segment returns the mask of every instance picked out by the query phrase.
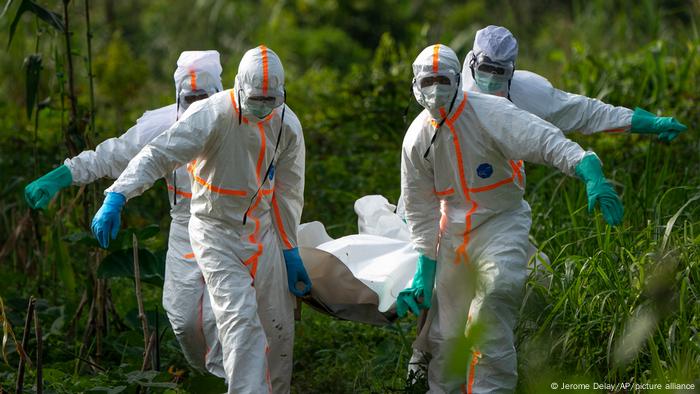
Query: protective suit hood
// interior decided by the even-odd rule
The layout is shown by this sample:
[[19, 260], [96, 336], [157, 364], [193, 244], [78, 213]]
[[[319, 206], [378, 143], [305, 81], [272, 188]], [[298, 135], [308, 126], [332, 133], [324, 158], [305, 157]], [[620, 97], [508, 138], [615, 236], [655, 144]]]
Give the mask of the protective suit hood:
[[[516, 39], [508, 29], [500, 26], [490, 25], [477, 31], [474, 42], [473, 48], [467, 55], [464, 65], [463, 71], [469, 70], [476, 83], [477, 90], [483, 93], [492, 94], [502, 96], [508, 96], [510, 84], [515, 67], [515, 63], [518, 53], [518, 44]], [[483, 59], [488, 59], [489, 63], [502, 66], [508, 70], [508, 75], [497, 76], [479, 72], [475, 69]]]
[[[417, 57], [412, 65], [414, 77], [412, 84], [414, 95], [419, 104], [420, 104], [429, 111], [433, 118], [440, 119], [447, 115], [451, 103], [454, 99], [456, 94], [460, 88], [460, 64], [456, 54], [450, 47], [440, 44], [435, 44], [424, 49]], [[450, 81], [449, 85], [435, 85], [421, 88], [421, 81], [427, 77], [446, 77]], [[441, 114], [441, 108], [445, 112], [445, 116]]]
[[469, 52], [476, 56], [483, 54], [489, 57], [492, 61], [500, 63], [515, 63], [518, 53], [518, 45], [517, 41], [510, 31], [504, 27], [491, 25], [477, 31], [474, 42], [473, 49]]
[[205, 51], [186, 51], [182, 52], [177, 62], [177, 67], [174, 73], [174, 77], [176, 92], [176, 99], [178, 103], [178, 114], [183, 113], [185, 109], [190, 105], [181, 98], [189, 94], [206, 93], [209, 97], [215, 93], [223, 90], [221, 79], [222, 68], [220, 62], [220, 56], [217, 50], [207, 50]]
[[285, 98], [284, 81], [284, 70], [281, 61], [275, 52], [263, 45], [258, 46], [258, 47], [248, 50], [241, 59], [235, 81], [234, 89], [244, 114], [248, 116], [257, 114], [251, 112], [252, 104], [249, 97], [274, 97], [274, 103], [269, 103], [269, 108], [272, 109], [284, 103]]

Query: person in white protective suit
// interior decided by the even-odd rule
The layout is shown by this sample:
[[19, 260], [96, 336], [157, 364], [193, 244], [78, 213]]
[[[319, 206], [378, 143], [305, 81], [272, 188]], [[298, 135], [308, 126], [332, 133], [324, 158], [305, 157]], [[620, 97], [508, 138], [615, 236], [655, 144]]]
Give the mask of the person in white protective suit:
[[[110, 138], [101, 143], [93, 150], [84, 151], [75, 157], [66, 159], [63, 165], [28, 185], [25, 192], [26, 199], [33, 208], [43, 208], [60, 189], [71, 185], [85, 185], [104, 177], [117, 178], [127, 166], [130, 160], [148, 143], [168, 129], [181, 116], [191, 103], [222, 91], [220, 56], [216, 50], [203, 51], [184, 51], [179, 57], [174, 75], [176, 103], [154, 110], [145, 112], [129, 130], [118, 138]], [[190, 216], [190, 179], [184, 165], [163, 176], [167, 183], [172, 219], [170, 228], [163, 293], [163, 304], [176, 337], [188, 362], [197, 370], [206, 370], [220, 377], [224, 377], [220, 345], [217, 338], [216, 326], [201, 272], [194, 259], [187, 229]]]
[[[401, 182], [405, 205], [405, 215], [414, 247], [419, 254], [418, 268], [411, 287], [403, 290], [396, 301], [399, 317], [409, 311], [418, 315], [421, 309], [428, 308], [428, 331], [422, 343], [416, 342], [415, 346], [432, 354], [428, 370], [430, 393], [509, 393], [514, 391], [517, 381], [517, 362], [514, 344], [514, 330], [527, 276], [528, 235], [531, 222], [530, 208], [524, 200], [523, 160], [552, 165], [568, 175], [578, 175], [586, 184], [590, 211], [598, 203], [608, 224], [620, 224], [623, 205], [611, 185], [605, 179], [597, 156], [564, 137], [560, 130], [534, 115], [519, 109], [503, 97], [462, 91], [459, 59], [449, 47], [438, 44], [424, 49], [413, 63], [415, 99], [426, 109], [413, 121], [406, 134], [402, 150]], [[459, 339], [476, 323], [484, 327], [462, 375], [452, 376], [446, 372], [446, 362]]]
[[[672, 117], [656, 117], [641, 109], [632, 110], [624, 107], [607, 104], [599, 100], [555, 89], [547, 79], [530, 71], [515, 69], [518, 52], [518, 43], [510, 31], [503, 27], [490, 25], [477, 31], [472, 50], [467, 54], [462, 67], [462, 89], [466, 91], [475, 91], [508, 98], [514, 105], [551, 123], [565, 133], [578, 132], [585, 134], [592, 134], [602, 132], [620, 134], [633, 133], [656, 134], [661, 142], [670, 142], [688, 128]], [[421, 364], [428, 356], [415, 349], [409, 365], [409, 370], [418, 373]], [[528, 257], [534, 262], [533, 267], [540, 265], [540, 261], [549, 261], [542, 251], [533, 260], [538, 248], [530, 243]], [[397, 214], [403, 218], [404, 202], [400, 197], [398, 204]], [[521, 175], [525, 179], [524, 166]]]
[[[105, 202], [93, 219], [92, 229], [98, 240], [116, 236], [119, 226], [119, 214], [126, 201], [142, 193], [158, 178], [187, 162], [193, 181], [189, 230], [192, 247], [209, 292], [221, 343], [229, 393], [290, 392], [294, 327], [294, 294], [300, 296], [309, 292], [311, 285], [298, 252], [296, 231], [299, 224], [303, 203], [305, 149], [301, 126], [296, 116], [285, 103], [284, 72], [280, 59], [273, 51], [262, 45], [246, 52], [241, 60], [233, 88], [191, 105], [179, 121], [144, 147], [105, 194]], [[303, 283], [303, 290], [298, 289], [298, 281]]]
[[503, 27], [491, 25], [477, 31], [473, 48], [467, 55], [463, 64], [462, 73], [463, 77], [462, 86], [465, 91], [476, 91], [506, 97], [518, 107], [552, 123], [566, 133], [578, 131], [587, 134], [602, 132], [615, 133], [625, 133], [656, 134], [661, 141], [669, 143], [688, 128], [672, 117], [657, 117], [639, 108], [633, 110], [623, 107], [616, 107], [588, 97], [570, 93], [554, 88], [548, 80], [537, 74], [524, 70], [514, 70], [518, 52], [518, 43], [510, 31]]

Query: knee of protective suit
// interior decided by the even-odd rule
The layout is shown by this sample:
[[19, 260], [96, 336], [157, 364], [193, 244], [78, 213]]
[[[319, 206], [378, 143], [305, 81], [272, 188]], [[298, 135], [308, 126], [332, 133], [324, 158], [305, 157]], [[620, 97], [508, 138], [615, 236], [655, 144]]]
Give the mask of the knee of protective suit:
[[486, 258], [480, 264], [477, 276], [477, 291], [483, 297], [498, 303], [519, 305], [522, 300], [525, 284], [527, 280], [528, 274], [527, 264], [525, 260], [520, 261]]
[[227, 322], [229, 327], [234, 330], [250, 327], [254, 327], [261, 326], [261, 323], [259, 319], [257, 310], [254, 308], [242, 308], [235, 311], [228, 311], [222, 316], [222, 320], [217, 317], [217, 322], [220, 320]]
[[191, 316], [179, 314], [175, 315], [175, 314], [168, 313], [168, 317], [173, 331], [176, 335], [184, 334], [191, 335], [201, 332], [202, 328], [202, 323], [199, 319], [198, 315], [192, 314]]
[[175, 334], [192, 332], [192, 330], [201, 330], [202, 323], [201, 320], [201, 312], [199, 303], [187, 303], [183, 302], [177, 303], [169, 297], [163, 296], [163, 306]]
[[[478, 349], [493, 349], [499, 351], [504, 351], [510, 349], [514, 349], [514, 331], [517, 323], [520, 306], [521, 304], [507, 300], [492, 294], [476, 297], [472, 302], [469, 313], [469, 325], [475, 324], [481, 326], [480, 330], [481, 334], [476, 338]], [[471, 330], [470, 325], [467, 330]]]
[[478, 315], [477, 319], [473, 321], [481, 327], [480, 332], [475, 338], [476, 344], [479, 349], [493, 349], [499, 351], [504, 351], [504, 349], [514, 349], [515, 336], [514, 331], [517, 320], [517, 315], [509, 312], [497, 311], [490, 310], [486, 311], [482, 310]]

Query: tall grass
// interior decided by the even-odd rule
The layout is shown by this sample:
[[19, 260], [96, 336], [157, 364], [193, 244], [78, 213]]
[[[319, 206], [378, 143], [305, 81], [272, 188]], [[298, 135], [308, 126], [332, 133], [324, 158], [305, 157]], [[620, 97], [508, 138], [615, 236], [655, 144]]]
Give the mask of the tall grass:
[[520, 388], [523, 392], [549, 392], [550, 382], [671, 382], [700, 383], [700, 281], [700, 169], [698, 162], [697, 113], [691, 109], [698, 95], [696, 80], [700, 65], [697, 53], [699, 43], [697, 39], [677, 43], [654, 42], [627, 56], [608, 53], [598, 57], [579, 47], [565, 75], [569, 89], [619, 104], [631, 103], [677, 117], [690, 126], [690, 131], [671, 146], [660, 145], [654, 138], [629, 136], [576, 138], [583, 144], [594, 147], [606, 165], [605, 170], [622, 193], [625, 206], [624, 225], [614, 229], [605, 226], [600, 217], [589, 218], [580, 210], [585, 204], [580, 186], [570, 181], [563, 183], [560, 176], [546, 177], [541, 168], [530, 168], [530, 180], [534, 178], [536, 193], [530, 193], [529, 199], [535, 213], [532, 235], [551, 259], [545, 285], [539, 277], [532, 277], [524, 305], [522, 321], [518, 331], [521, 375]]

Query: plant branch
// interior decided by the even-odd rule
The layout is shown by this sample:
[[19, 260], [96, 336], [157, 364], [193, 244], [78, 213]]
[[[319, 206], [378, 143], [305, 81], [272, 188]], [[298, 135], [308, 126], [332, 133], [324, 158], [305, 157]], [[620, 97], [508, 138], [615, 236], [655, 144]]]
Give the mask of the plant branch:
[[[23, 335], [22, 342], [22, 348], [26, 351], [28, 348], [32, 318], [35, 305], [35, 300], [32, 295], [29, 300], [25, 322]], [[17, 394], [21, 394], [23, 390], [25, 367], [25, 363], [30, 363], [29, 358], [27, 357], [20, 357], [17, 375], [16, 390], [15, 390]]]
[[42, 394], [43, 392], [43, 349], [43, 343], [42, 332], [39, 319], [38, 314], [35, 307], [33, 312], [35, 331], [36, 343], [36, 385], [35, 389], [37, 394]]
[[134, 233], [132, 236], [133, 250], [134, 275], [136, 296], [137, 300], [139, 316], [142, 325], [144, 340], [144, 346], [145, 350], [144, 359], [148, 356], [149, 339], [148, 324], [144, 308], [141, 285], [139, 260], [138, 251], [138, 241], [137, 237]]

